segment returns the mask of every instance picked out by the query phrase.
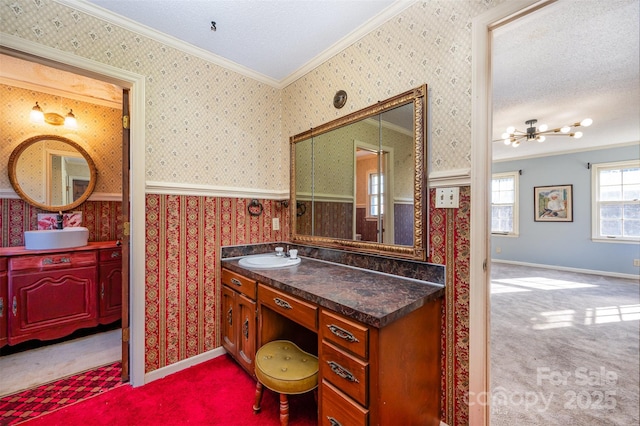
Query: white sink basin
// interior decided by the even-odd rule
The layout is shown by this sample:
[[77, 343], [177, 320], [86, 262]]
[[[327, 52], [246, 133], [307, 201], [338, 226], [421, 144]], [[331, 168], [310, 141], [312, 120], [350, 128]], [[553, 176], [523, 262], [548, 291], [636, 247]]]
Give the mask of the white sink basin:
[[281, 256], [277, 256], [274, 254], [261, 254], [259, 255], [255, 255], [243, 257], [239, 261], [239, 265], [244, 267], [258, 269], [268, 269], [283, 268], [297, 265], [302, 261], [299, 257], [292, 259], [288, 257]]
[[35, 250], [58, 249], [79, 247], [87, 245], [89, 233], [87, 227], [70, 227], [59, 230], [42, 230], [24, 231], [25, 249]]

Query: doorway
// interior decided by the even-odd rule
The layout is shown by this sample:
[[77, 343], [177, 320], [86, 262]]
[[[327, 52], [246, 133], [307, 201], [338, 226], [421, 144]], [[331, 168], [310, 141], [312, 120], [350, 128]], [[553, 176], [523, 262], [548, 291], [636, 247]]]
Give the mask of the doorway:
[[[90, 200], [73, 209], [72, 219], [65, 220], [65, 226], [85, 226], [92, 235], [91, 241], [111, 241], [109, 245], [100, 246], [112, 251], [109, 265], [96, 266], [96, 271], [100, 271], [96, 283], [86, 284], [94, 289], [97, 306], [95, 321], [86, 320], [80, 329], [63, 336], [61, 331], [42, 340], [35, 336], [24, 342], [9, 339], [9, 344], [1, 347], [0, 368], [3, 372], [0, 395], [7, 395], [105, 365], [123, 361], [121, 321], [121, 275], [123, 259], [120, 255], [122, 248], [116, 248], [121, 219], [123, 184], [119, 178], [122, 161], [111, 153], [121, 150], [122, 131], [119, 125], [122, 114], [122, 87], [12, 56], [1, 55], [3, 92], [15, 111], [29, 111], [34, 100], [50, 111], [65, 105], [73, 106], [81, 124], [70, 129], [52, 120], [40, 124], [16, 119], [7, 131], [7, 136], [18, 143], [23, 135], [30, 133], [60, 135], [72, 138], [87, 150], [85, 154], [75, 151], [67, 151], [65, 146], [50, 144], [42, 152], [43, 161], [37, 164], [43, 172], [44, 180], [36, 188], [46, 194], [45, 203], [52, 211], [58, 206], [67, 206], [85, 194], [86, 189], [92, 191]], [[11, 225], [14, 232], [34, 228], [26, 217], [20, 224]], [[100, 174], [95, 192], [96, 177], [83, 155], [90, 155]], [[9, 327], [14, 335], [23, 329], [11, 318]], [[95, 130], [102, 130], [98, 139]], [[101, 260], [107, 253], [100, 251]]]
[[144, 361], [144, 293], [145, 273], [144, 268], [136, 265], [144, 265], [145, 251], [144, 231], [145, 225], [145, 184], [144, 173], [145, 163], [144, 94], [145, 80], [144, 76], [89, 60], [82, 57], [12, 36], [6, 34], [0, 42], [0, 52], [9, 55], [118, 85], [129, 90], [131, 117], [130, 131], [132, 143], [129, 150], [131, 169], [127, 171], [129, 176], [130, 236], [130, 250], [125, 265], [129, 270], [129, 296], [126, 304], [129, 314], [129, 326], [125, 338], [129, 344], [123, 344], [123, 352], [128, 349], [129, 361], [130, 385], [139, 386], [145, 384]]

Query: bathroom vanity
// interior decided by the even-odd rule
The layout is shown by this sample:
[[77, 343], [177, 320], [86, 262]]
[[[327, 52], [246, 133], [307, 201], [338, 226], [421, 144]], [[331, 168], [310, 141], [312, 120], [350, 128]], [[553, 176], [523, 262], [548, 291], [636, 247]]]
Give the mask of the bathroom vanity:
[[237, 258], [222, 259], [223, 309], [223, 346], [252, 375], [256, 348], [272, 340], [284, 339], [292, 341], [304, 350], [319, 355], [319, 425], [378, 425], [401, 424], [439, 425], [441, 391], [441, 311], [444, 286], [427, 281], [387, 274], [306, 257], [297, 266], [275, 269], [249, 269], [242, 267]]
[[59, 250], [27, 250], [23, 247], [0, 248], [0, 346], [7, 344], [14, 345], [31, 339], [48, 340], [60, 338], [70, 334], [79, 329], [115, 322], [121, 318], [122, 266], [121, 249], [114, 241], [104, 242], [94, 242], [82, 247]]

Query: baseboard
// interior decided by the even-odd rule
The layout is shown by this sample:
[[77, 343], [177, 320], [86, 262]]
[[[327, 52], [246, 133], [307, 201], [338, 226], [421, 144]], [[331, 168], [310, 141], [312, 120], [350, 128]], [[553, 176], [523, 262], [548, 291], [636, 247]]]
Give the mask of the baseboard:
[[586, 274], [606, 276], [635, 280], [637, 285], [640, 275], [619, 273], [607, 271], [602, 271], [585, 269], [568, 267], [553, 265], [538, 264], [518, 261], [495, 259], [491, 259], [491, 262], [533, 267], [580, 273]]
[[145, 374], [144, 384], [146, 384], [193, 366], [209, 360], [214, 359], [227, 353], [222, 346], [212, 350], [161, 368]]

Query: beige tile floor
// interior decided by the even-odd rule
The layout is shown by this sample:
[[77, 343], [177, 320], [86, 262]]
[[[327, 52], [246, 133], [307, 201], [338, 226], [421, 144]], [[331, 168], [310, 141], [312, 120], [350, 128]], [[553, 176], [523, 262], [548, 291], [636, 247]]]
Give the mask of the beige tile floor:
[[58, 344], [43, 347], [0, 357], [0, 370], [2, 378], [0, 382], [0, 396], [11, 394], [21, 390], [27, 389], [93, 368], [111, 363], [121, 359], [121, 328], [76, 339]]

